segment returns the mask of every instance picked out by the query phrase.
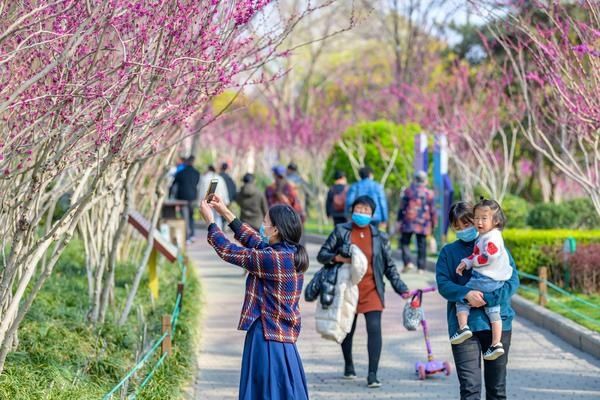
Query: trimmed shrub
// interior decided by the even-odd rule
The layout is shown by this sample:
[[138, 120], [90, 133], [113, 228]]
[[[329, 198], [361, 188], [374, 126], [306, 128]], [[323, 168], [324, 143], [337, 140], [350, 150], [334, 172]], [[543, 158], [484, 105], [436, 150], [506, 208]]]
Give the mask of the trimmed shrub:
[[557, 256], [562, 248], [564, 242], [567, 238], [572, 237], [576, 240], [578, 246], [590, 243], [600, 243], [600, 230], [581, 231], [571, 230], [539, 230], [517, 229], [507, 229], [503, 233], [506, 248], [510, 251], [519, 270], [532, 274], [536, 274], [539, 266], [547, 266], [551, 268], [558, 268], [557, 263], [562, 263], [562, 258]]
[[580, 198], [578, 199], [570, 200], [563, 203], [567, 208], [569, 208], [574, 218], [572, 224], [572, 228], [596, 229], [600, 228], [600, 216], [596, 211], [590, 198]]
[[534, 206], [529, 213], [527, 220], [527, 224], [534, 229], [567, 229], [572, 227], [574, 218], [571, 208], [562, 203], [558, 204], [552, 203], [542, 203]]
[[528, 215], [532, 207], [526, 200], [520, 197], [512, 195], [506, 195], [503, 200], [501, 205], [504, 212], [507, 217], [508, 221], [508, 226], [511, 228], [525, 228], [527, 225], [527, 221]]
[[[410, 183], [413, 173], [414, 141], [414, 136], [422, 130], [418, 125], [413, 123], [399, 125], [387, 120], [378, 120], [358, 123], [348, 128], [343, 134], [341, 140], [361, 146], [364, 153], [364, 160], [373, 170], [375, 180], [381, 179], [388, 164], [382, 156], [382, 151], [387, 151], [390, 155], [396, 146], [399, 150], [399, 154], [395, 161], [392, 171], [386, 183], [386, 189], [397, 191]], [[325, 181], [328, 185], [332, 184], [335, 170], [344, 171], [350, 183], [356, 181], [348, 155], [338, 144], [333, 149], [326, 162], [324, 175]], [[353, 157], [360, 158], [357, 150]]]

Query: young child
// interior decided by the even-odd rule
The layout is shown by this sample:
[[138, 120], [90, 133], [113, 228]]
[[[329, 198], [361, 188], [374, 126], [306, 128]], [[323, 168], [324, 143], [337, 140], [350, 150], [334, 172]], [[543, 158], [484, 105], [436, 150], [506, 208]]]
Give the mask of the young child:
[[[505, 249], [501, 231], [506, 223], [506, 218], [499, 204], [493, 200], [482, 199], [474, 208], [474, 224], [479, 233], [472, 255], [462, 260], [456, 270], [457, 274], [462, 275], [465, 269], [473, 269], [471, 279], [467, 282], [466, 287], [486, 293], [491, 292], [501, 287], [512, 275], [512, 269], [510, 265], [508, 255]], [[483, 355], [484, 360], [494, 360], [503, 355], [504, 351], [501, 341], [502, 327], [502, 321], [500, 315], [500, 306], [485, 307], [485, 312], [490, 321], [492, 333], [492, 342], [490, 347]], [[459, 330], [449, 339], [453, 345], [459, 344], [472, 337], [472, 333], [467, 324], [470, 308], [469, 304], [461, 303], [456, 303]]]

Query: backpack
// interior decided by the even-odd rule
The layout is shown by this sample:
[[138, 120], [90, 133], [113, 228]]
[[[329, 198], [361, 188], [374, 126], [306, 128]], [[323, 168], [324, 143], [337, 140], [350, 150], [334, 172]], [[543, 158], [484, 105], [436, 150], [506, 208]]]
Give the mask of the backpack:
[[348, 190], [348, 186], [345, 186], [343, 190], [340, 192], [333, 195], [333, 210], [337, 212], [343, 212], [345, 211], [346, 199]]

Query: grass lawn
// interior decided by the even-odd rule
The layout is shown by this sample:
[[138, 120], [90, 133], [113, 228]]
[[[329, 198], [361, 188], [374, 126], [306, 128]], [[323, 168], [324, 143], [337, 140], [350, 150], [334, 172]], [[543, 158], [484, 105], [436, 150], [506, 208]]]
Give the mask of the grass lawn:
[[[133, 280], [135, 266], [122, 264], [117, 271], [115, 297], [117, 307], [110, 311], [105, 323], [93, 328], [85, 322], [88, 305], [87, 280], [81, 243], [74, 241], [62, 256], [53, 274], [37, 297], [21, 326], [19, 333], [20, 344], [16, 352], [9, 354], [4, 371], [0, 378], [0, 399], [100, 399], [121, 380], [134, 364], [136, 354], [140, 349], [141, 334], [136, 310], [142, 310], [147, 326], [147, 343], [155, 341], [160, 335], [161, 314], [171, 314], [175, 301], [177, 283], [180, 277], [180, 268], [175, 264], [163, 263], [159, 269], [160, 297], [153, 308], [151, 302], [146, 278], [142, 280], [135, 303], [126, 326], [118, 327], [114, 322], [123, 306], [127, 290]], [[145, 399], [172, 399], [181, 398], [184, 387], [190, 381], [194, 358], [194, 343], [199, 312], [199, 283], [192, 267], [188, 271], [182, 312], [178, 322], [173, 354], [169, 356], [139, 397]], [[150, 359], [147, 367], [143, 367], [130, 385], [130, 392], [135, 389], [157, 359], [156, 355]]]
[[[600, 333], [600, 309], [594, 308], [581, 303], [569, 297], [561, 295], [550, 289], [549, 290], [550, 299], [545, 307], [550, 310], [574, 321], [575, 322], [592, 330]], [[523, 289], [519, 289], [519, 294], [531, 301], [537, 303], [538, 299], [538, 294], [531, 291], [537, 290], [537, 286], [531, 285], [525, 285], [532, 290]], [[577, 294], [577, 297], [581, 298], [591, 303], [600, 305], [600, 295], [591, 295]], [[590, 318], [595, 319], [597, 323], [592, 322], [575, 314], [570, 310], [573, 310]], [[523, 282], [521, 285], [524, 286]]]

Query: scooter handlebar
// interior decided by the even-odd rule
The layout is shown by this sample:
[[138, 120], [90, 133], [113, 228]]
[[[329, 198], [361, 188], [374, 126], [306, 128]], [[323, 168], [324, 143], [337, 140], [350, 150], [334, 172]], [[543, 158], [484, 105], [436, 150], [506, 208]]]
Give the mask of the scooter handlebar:
[[411, 296], [417, 295], [420, 290], [423, 293], [432, 292], [437, 290], [436, 287], [432, 287], [429, 287], [421, 289], [411, 290], [409, 293], [410, 297]]

